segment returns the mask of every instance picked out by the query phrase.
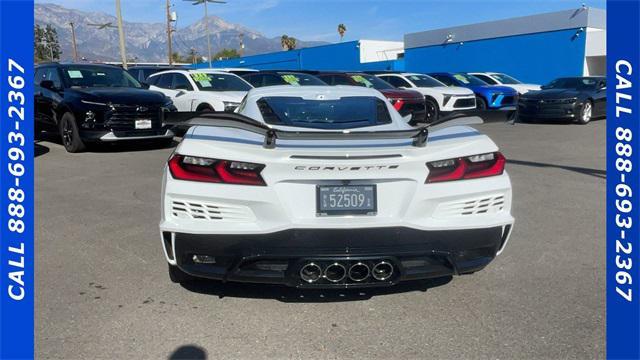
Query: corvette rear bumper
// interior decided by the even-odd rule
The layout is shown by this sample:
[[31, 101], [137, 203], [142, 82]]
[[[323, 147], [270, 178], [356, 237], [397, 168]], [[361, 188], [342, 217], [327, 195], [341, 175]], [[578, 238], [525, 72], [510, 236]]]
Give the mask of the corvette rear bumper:
[[[401, 227], [346, 229], [294, 229], [259, 235], [229, 235], [195, 234], [163, 232], [162, 236], [166, 254], [170, 262], [176, 265], [185, 272], [194, 276], [229, 281], [279, 284], [298, 287], [359, 287], [393, 285], [401, 281], [431, 278], [475, 272], [489, 264], [506, 243], [511, 231], [511, 225], [465, 230], [424, 231]], [[302, 281], [301, 270], [305, 264], [314, 263], [324, 270], [331, 264], [340, 264], [347, 271], [357, 263], [371, 269], [382, 261], [393, 266], [393, 274], [383, 280], [375, 280], [372, 274], [361, 281], [355, 281], [346, 275], [338, 281], [330, 281], [324, 276], [313, 282]]]

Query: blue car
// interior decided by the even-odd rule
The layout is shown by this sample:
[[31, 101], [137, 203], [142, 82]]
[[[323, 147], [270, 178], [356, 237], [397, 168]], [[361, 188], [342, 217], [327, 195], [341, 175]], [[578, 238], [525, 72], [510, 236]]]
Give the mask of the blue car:
[[507, 107], [514, 107], [517, 103], [517, 91], [510, 87], [491, 85], [472, 75], [465, 73], [446, 73], [429, 73], [428, 75], [435, 78], [448, 86], [457, 86], [469, 88], [475, 93], [477, 100], [477, 108], [482, 110], [487, 109], [499, 109]]

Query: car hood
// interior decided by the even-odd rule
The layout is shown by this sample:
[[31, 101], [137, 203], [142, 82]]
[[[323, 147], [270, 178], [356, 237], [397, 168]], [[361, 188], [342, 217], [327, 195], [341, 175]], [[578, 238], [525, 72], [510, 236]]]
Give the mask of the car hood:
[[416, 91], [411, 90], [397, 89], [381, 89], [380, 92], [386, 97], [390, 99], [414, 99], [423, 100], [424, 96], [420, 93]]
[[477, 86], [470, 86], [470, 90], [471, 89], [475, 92], [487, 92], [498, 93], [511, 94], [516, 95], [517, 91], [511, 87], [498, 85], [481, 85]]
[[137, 105], [146, 104], [163, 104], [166, 98], [165, 95], [159, 92], [145, 89], [129, 88], [72, 88], [71, 91], [82, 98], [86, 100], [108, 104], [108, 103], [119, 104], [133, 104]]
[[545, 99], [560, 99], [565, 98], [576, 97], [581, 93], [574, 89], [545, 89], [547, 90], [531, 91], [526, 94], [526, 98]]
[[435, 90], [444, 94], [457, 95], [473, 95], [473, 91], [467, 88], [455, 86], [440, 86], [436, 87], [432, 87], [431, 89]]

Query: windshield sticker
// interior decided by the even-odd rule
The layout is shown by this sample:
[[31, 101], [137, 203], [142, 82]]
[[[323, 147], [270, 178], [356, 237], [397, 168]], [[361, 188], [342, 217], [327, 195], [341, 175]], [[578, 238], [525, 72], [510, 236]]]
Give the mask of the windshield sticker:
[[357, 82], [363, 84], [367, 87], [372, 87], [373, 85], [371, 82], [362, 76], [360, 75], [355, 75], [351, 77], [353, 78], [352, 79]]
[[201, 86], [202, 87], [206, 87], [204, 88], [210, 87], [212, 86], [210, 81], [208, 80], [199, 80], [198, 82]]
[[194, 81], [200, 82], [205, 81], [209, 82], [209, 78], [208, 74], [204, 73], [191, 73], [191, 77], [192, 77]]
[[288, 74], [287, 75], [283, 75], [281, 76], [283, 80], [287, 83], [291, 85], [297, 86], [301, 85], [299, 83], [299, 79], [297, 76]]
[[409, 79], [413, 81], [420, 80], [421, 80], [419, 76], [415, 75], [412, 75], [408, 77]]
[[465, 76], [464, 76], [460, 74], [455, 74], [454, 77], [455, 78], [459, 81], [465, 84], [469, 84], [470, 83]]
[[72, 79], [76, 79], [83, 78], [82, 72], [78, 70], [68, 70], [67, 72], [69, 77]]

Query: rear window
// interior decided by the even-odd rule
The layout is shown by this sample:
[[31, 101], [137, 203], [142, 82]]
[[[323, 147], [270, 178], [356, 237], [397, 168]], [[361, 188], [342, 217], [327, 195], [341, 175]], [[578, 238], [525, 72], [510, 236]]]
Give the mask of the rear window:
[[316, 77], [311, 75], [294, 73], [296, 74], [288, 73], [283, 73], [279, 74], [283, 82], [282, 81], [283, 86], [285, 84], [296, 86], [308, 86], [315, 85], [317, 86], [328, 85]]
[[189, 74], [196, 83], [198, 87], [201, 91], [249, 91], [252, 87], [236, 75], [230, 74], [216, 74], [195, 72]]
[[391, 117], [384, 102], [376, 97], [354, 96], [331, 100], [313, 100], [296, 97], [263, 97], [257, 103], [266, 124], [323, 129], [347, 129], [387, 124], [391, 123]]

